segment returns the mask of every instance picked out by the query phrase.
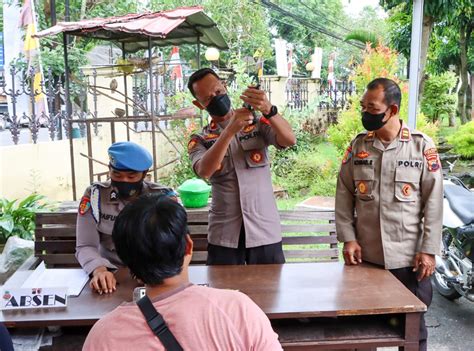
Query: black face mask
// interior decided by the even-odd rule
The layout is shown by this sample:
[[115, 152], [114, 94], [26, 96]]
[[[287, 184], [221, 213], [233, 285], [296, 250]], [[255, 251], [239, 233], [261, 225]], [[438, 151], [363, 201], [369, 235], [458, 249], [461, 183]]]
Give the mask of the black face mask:
[[140, 193], [141, 190], [143, 185], [143, 180], [137, 181], [139, 182], [121, 182], [112, 180], [111, 184], [115, 187], [117, 188], [119, 195], [122, 199], [126, 199], [134, 196]]
[[222, 117], [229, 113], [231, 106], [231, 102], [227, 94], [221, 94], [223, 95], [218, 95], [212, 98], [206, 109], [209, 113], [211, 116]]
[[381, 128], [385, 125], [388, 120], [384, 122], [383, 120], [388, 109], [384, 112], [379, 114], [372, 114], [366, 111], [362, 113], [362, 123], [364, 127], [367, 131], [375, 131]]

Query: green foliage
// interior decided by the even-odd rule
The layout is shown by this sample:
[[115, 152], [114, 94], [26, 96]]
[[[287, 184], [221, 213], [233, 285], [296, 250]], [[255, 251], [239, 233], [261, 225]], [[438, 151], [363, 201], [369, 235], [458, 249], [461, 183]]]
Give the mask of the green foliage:
[[33, 238], [35, 226], [35, 213], [41, 211], [47, 211], [51, 209], [51, 204], [44, 203], [45, 197], [39, 194], [33, 193], [21, 201], [15, 200], [10, 201], [4, 198], [0, 200], [0, 237], [5, 240], [11, 236], [18, 236], [22, 238], [31, 240]]
[[[108, 0], [100, 1], [70, 0], [70, 21], [77, 21], [86, 18], [106, 17], [122, 15], [137, 12], [137, 5], [136, 1], [128, 0]], [[55, 75], [60, 76], [64, 73], [63, 42], [62, 35], [56, 35], [56, 36], [40, 39], [42, 64], [46, 68], [51, 67]], [[71, 72], [76, 73], [79, 67], [86, 63], [86, 54], [99, 42], [92, 39], [81, 37], [71, 37], [70, 45], [68, 47], [68, 54], [69, 64]], [[49, 1], [43, 0], [36, 0], [36, 11], [38, 18], [38, 30], [42, 30], [51, 26], [51, 15], [49, 5]], [[61, 1], [56, 1], [56, 6], [57, 22], [65, 21], [65, 2]]]
[[454, 151], [462, 156], [463, 158], [474, 159], [474, 121], [471, 121], [461, 126], [453, 135], [448, 137], [448, 142], [454, 146]]
[[339, 153], [341, 155], [348, 146], [353, 138], [360, 132], [364, 130], [362, 126], [361, 119], [360, 109], [359, 105], [353, 102], [349, 110], [342, 111], [338, 118], [338, 123], [330, 126], [328, 129], [328, 138], [331, 143], [335, 146]]
[[198, 130], [198, 126], [194, 120], [186, 122], [184, 121], [173, 121], [171, 138], [178, 146], [180, 150], [180, 154], [178, 156], [178, 160], [174, 162], [168, 176], [161, 178], [161, 182], [176, 189], [178, 187], [186, 180], [196, 177], [187, 150], [187, 145], [192, 134]]
[[[286, 189], [291, 197], [296, 197], [316, 195], [327, 196], [334, 196], [339, 165], [338, 157], [336, 149], [330, 144], [315, 136], [305, 135], [306, 141], [302, 142], [306, 147], [302, 147], [298, 150], [291, 150], [283, 151], [281, 156], [277, 159], [273, 160], [272, 167], [274, 182]], [[301, 136], [304, 132], [296, 132]], [[302, 139], [298, 139], [299, 144]]]
[[[247, 56], [253, 57], [257, 50], [262, 50], [264, 58], [271, 58], [273, 52], [271, 47], [269, 31], [264, 10], [260, 5], [250, 0], [201, 0], [197, 3], [196, 0], [150, 0], [150, 6], [151, 10], [156, 11], [176, 8], [182, 6], [190, 6], [199, 5], [203, 7], [206, 14], [209, 16], [217, 23], [218, 27], [229, 46], [230, 50], [221, 52], [220, 62], [226, 62], [232, 58], [232, 55], [237, 55], [239, 58]], [[192, 60], [193, 68], [197, 67], [195, 60], [196, 54], [195, 44], [191, 47], [187, 47], [180, 51], [181, 57], [187, 60]], [[203, 62], [205, 62], [204, 56], [202, 58]]]
[[426, 81], [422, 100], [421, 101], [421, 109], [425, 115], [427, 115], [432, 122], [438, 121], [455, 113], [456, 109], [457, 98], [455, 94], [450, 92], [454, 89], [456, 82], [456, 76], [451, 72], [446, 72], [440, 75], [432, 75]]
[[355, 30], [346, 35], [344, 39], [346, 41], [350, 41], [350, 40], [359, 42], [365, 45], [369, 43], [370, 43], [371, 47], [375, 48], [380, 40], [379, 39], [376, 33], [367, 31], [368, 30]]

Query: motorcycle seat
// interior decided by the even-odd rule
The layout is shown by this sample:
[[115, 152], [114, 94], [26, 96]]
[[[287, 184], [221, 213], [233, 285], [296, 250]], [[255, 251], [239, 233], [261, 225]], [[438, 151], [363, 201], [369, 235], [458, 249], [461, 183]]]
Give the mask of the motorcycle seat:
[[444, 195], [448, 201], [450, 206], [453, 211], [461, 220], [465, 225], [467, 225], [474, 222], [474, 193], [460, 186], [452, 184], [445, 184], [444, 189]]

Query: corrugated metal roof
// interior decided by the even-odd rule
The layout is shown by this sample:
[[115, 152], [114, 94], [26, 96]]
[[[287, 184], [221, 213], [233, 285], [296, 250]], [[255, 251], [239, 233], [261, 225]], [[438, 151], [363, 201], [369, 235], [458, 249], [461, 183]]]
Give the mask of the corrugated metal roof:
[[65, 33], [76, 36], [81, 36], [114, 41], [121, 47], [123, 42], [126, 52], [134, 52], [148, 47], [148, 39], [151, 38], [153, 46], [164, 46], [188, 44], [196, 44], [198, 41], [204, 45], [216, 47], [220, 49], [229, 49], [215, 22], [204, 13], [202, 7], [182, 7], [173, 10], [139, 14], [129, 14], [122, 16], [103, 18], [88, 19], [77, 22], [59, 22], [54, 26], [37, 33], [38, 38]]

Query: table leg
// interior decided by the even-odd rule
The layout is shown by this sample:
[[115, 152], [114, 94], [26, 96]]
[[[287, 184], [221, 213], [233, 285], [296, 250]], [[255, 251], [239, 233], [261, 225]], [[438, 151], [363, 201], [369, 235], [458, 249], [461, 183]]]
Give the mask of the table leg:
[[399, 347], [399, 351], [419, 351], [419, 333], [420, 325], [421, 313], [407, 313], [405, 316], [405, 336], [404, 334], [405, 343], [404, 347]]

